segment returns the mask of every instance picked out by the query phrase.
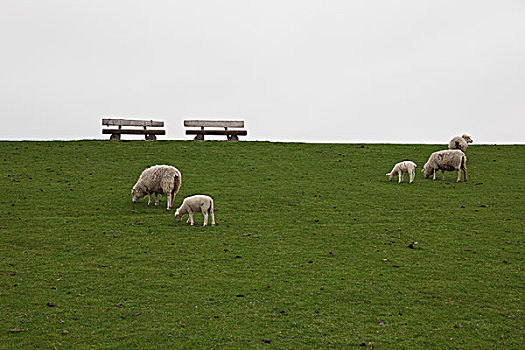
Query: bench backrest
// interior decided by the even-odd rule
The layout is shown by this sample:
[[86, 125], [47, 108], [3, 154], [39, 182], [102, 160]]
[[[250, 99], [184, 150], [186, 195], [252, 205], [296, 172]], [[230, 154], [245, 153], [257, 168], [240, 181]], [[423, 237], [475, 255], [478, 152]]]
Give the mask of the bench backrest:
[[162, 121], [144, 120], [137, 120], [117, 119], [102, 119], [102, 125], [111, 126], [123, 126], [156, 127], [164, 127], [164, 122]]
[[224, 127], [243, 128], [244, 126], [244, 121], [230, 121], [208, 120], [185, 120], [184, 122], [184, 126], [187, 127]]

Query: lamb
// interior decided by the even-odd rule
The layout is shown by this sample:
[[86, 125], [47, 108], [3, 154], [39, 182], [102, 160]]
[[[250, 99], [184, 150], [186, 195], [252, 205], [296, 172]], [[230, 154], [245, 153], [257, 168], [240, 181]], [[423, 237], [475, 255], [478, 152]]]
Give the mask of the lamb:
[[472, 143], [473, 142], [472, 137], [466, 134], [461, 135], [463, 136], [457, 136], [453, 137], [449, 143], [448, 149], [458, 149], [464, 152], [465, 152], [468, 146], [468, 143]]
[[166, 165], [158, 165], [145, 169], [140, 176], [137, 182], [132, 189], [132, 202], [134, 203], [148, 194], [148, 205], [151, 205], [151, 194], [155, 193], [155, 205], [159, 205], [159, 200], [158, 195], [161, 194], [167, 195], [167, 211], [172, 208], [175, 196], [179, 190], [181, 185], [181, 174], [179, 170], [174, 167]]
[[432, 153], [427, 162], [424, 166], [422, 170], [426, 179], [433, 173], [433, 179], [436, 180], [436, 170], [441, 169], [442, 173], [442, 179], [445, 180], [445, 171], [453, 171], [457, 170], [458, 172], [457, 182], [460, 182], [461, 174], [461, 169], [464, 173], [464, 181], [467, 181], [467, 177], [466, 158], [465, 154], [460, 150], [443, 150]]
[[178, 221], [182, 221], [182, 216], [188, 213], [189, 217], [186, 223], [190, 223], [193, 227], [194, 224], [193, 215], [194, 212], [202, 212], [204, 216], [204, 222], [203, 226], [206, 226], [208, 222], [208, 212], [211, 217], [211, 225], [214, 226], [215, 225], [214, 214], [214, 203], [212, 198], [208, 196], [204, 195], [196, 195], [185, 198], [181, 206], [177, 210], [176, 208], [175, 217]]
[[411, 184], [414, 180], [415, 176], [415, 169], [417, 166], [414, 162], [410, 161], [406, 161], [400, 162], [396, 164], [395, 165], [391, 172], [385, 175], [389, 176], [389, 180], [392, 181], [397, 174], [398, 176], [398, 182], [400, 183], [404, 181], [403, 177], [404, 173], [409, 173], [410, 178], [410, 182]]

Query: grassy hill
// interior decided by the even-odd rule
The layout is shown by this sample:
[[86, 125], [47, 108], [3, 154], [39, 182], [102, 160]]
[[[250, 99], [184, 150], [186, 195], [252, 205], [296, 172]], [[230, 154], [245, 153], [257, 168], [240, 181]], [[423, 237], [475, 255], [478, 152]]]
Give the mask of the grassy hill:
[[[393, 349], [519, 349], [524, 339], [523, 262], [525, 146], [470, 146], [467, 151], [469, 182], [454, 183], [457, 174], [448, 172], [446, 182], [424, 179], [420, 171], [430, 153], [446, 146], [432, 145], [307, 144], [254, 142], [237, 143], [177, 141], [136, 142], [81, 141], [77, 142], [0, 142], [0, 300], [3, 305], [0, 320], [0, 349], [176, 348]], [[172, 211], [167, 211], [164, 196], [160, 206], [147, 206], [147, 199], [132, 204], [130, 190], [145, 167], [157, 164], [175, 165], [182, 173], [182, 187], [175, 199], [176, 208], [188, 194], [210, 194], [215, 200], [217, 227], [191, 226], [175, 221]], [[386, 175], [395, 163], [409, 158], [418, 164], [415, 184], [389, 182]], [[202, 214], [196, 214], [196, 224], [202, 224]]]

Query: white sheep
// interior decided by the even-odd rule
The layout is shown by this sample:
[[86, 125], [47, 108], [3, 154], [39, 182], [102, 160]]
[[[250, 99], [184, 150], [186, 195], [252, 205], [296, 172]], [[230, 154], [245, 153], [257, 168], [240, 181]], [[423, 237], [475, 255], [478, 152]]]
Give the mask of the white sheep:
[[195, 212], [202, 212], [204, 216], [204, 222], [203, 226], [206, 226], [208, 222], [208, 212], [211, 217], [211, 225], [214, 226], [215, 225], [214, 212], [214, 203], [212, 198], [208, 196], [204, 195], [196, 195], [185, 198], [181, 206], [177, 210], [176, 208], [175, 217], [178, 221], [182, 221], [183, 215], [187, 214], [190, 216], [186, 222], [191, 224], [192, 226], [194, 225], [193, 214]]
[[458, 149], [464, 152], [465, 152], [468, 146], [468, 143], [472, 143], [473, 142], [472, 137], [466, 134], [461, 135], [463, 136], [457, 136], [453, 137], [449, 143], [448, 149]]
[[441, 169], [443, 176], [442, 174], [442, 179], [445, 180], [445, 171], [458, 171], [457, 182], [460, 182], [461, 174], [462, 169], [464, 173], [464, 181], [467, 181], [467, 177], [466, 158], [465, 154], [460, 150], [443, 150], [432, 153], [427, 162], [424, 166], [423, 170], [425, 178], [428, 178], [432, 173], [434, 181], [436, 178], [436, 171]]
[[158, 165], [145, 169], [140, 176], [137, 182], [132, 189], [132, 202], [134, 203], [148, 194], [148, 205], [151, 205], [151, 194], [155, 193], [155, 205], [159, 205], [159, 200], [158, 195], [163, 194], [167, 196], [167, 209], [170, 210], [173, 205], [174, 198], [181, 186], [181, 174], [179, 170], [174, 167], [166, 165]]
[[415, 176], [415, 169], [417, 166], [414, 162], [410, 161], [406, 161], [400, 162], [396, 164], [395, 165], [390, 173], [385, 174], [389, 176], [389, 180], [392, 181], [397, 174], [398, 176], [398, 182], [400, 183], [404, 181], [403, 177], [404, 173], [409, 173], [410, 179], [410, 183], [414, 182]]

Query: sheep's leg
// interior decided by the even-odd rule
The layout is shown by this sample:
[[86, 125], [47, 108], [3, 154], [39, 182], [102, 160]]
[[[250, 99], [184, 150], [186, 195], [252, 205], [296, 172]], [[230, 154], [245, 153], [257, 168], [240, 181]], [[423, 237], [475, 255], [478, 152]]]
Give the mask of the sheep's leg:
[[465, 183], [467, 180], [467, 168], [465, 167], [463, 167], [464, 179]]
[[404, 173], [400, 171], [399, 173], [398, 171], [398, 183], [400, 183], [404, 181], [403, 174], [404, 176]]
[[208, 211], [210, 210], [211, 206], [211, 205], [206, 206], [206, 204], [202, 204], [204, 205], [201, 205], [200, 209], [203, 214], [204, 218], [204, 222], [203, 226], [207, 226], [208, 222]]
[[204, 222], [203, 226], [207, 226], [208, 220], [208, 211], [206, 209], [202, 208], [201, 209], [201, 210], [204, 216]]
[[461, 169], [458, 169], [458, 173], [457, 182], [460, 182], [461, 176]]
[[436, 169], [433, 169], [433, 180], [437, 179], [436, 178]]
[[189, 211], [188, 215], [189, 214], [190, 225], [192, 226], [194, 225], [193, 212], [194, 211]]
[[147, 192], [148, 198], [148, 205], [152, 204], [151, 203], [151, 193], [149, 192]]
[[445, 181], [445, 170], [444, 169], [440, 169], [442, 170], [442, 180]]
[[175, 194], [175, 192], [174, 190], [171, 194], [171, 199], [170, 208], [174, 207], [173, 206]]
[[167, 196], [167, 210], [170, 210], [171, 208], [172, 201], [171, 198], [171, 193], [168, 193]]
[[188, 218], [186, 222], [187, 223], [189, 223], [187, 224], [191, 223], [192, 215], [190, 210], [187, 211], [188, 217]]
[[158, 206], [160, 202], [159, 197], [158, 199], [159, 195], [158, 193], [155, 193], [155, 205]]
[[412, 172], [411, 170], [409, 174], [410, 178], [409, 183], [413, 183], [415, 175], [415, 171], [413, 169]]
[[211, 225], [214, 226], [215, 226], [214, 212], [212, 207], [210, 210], [211, 221]]

